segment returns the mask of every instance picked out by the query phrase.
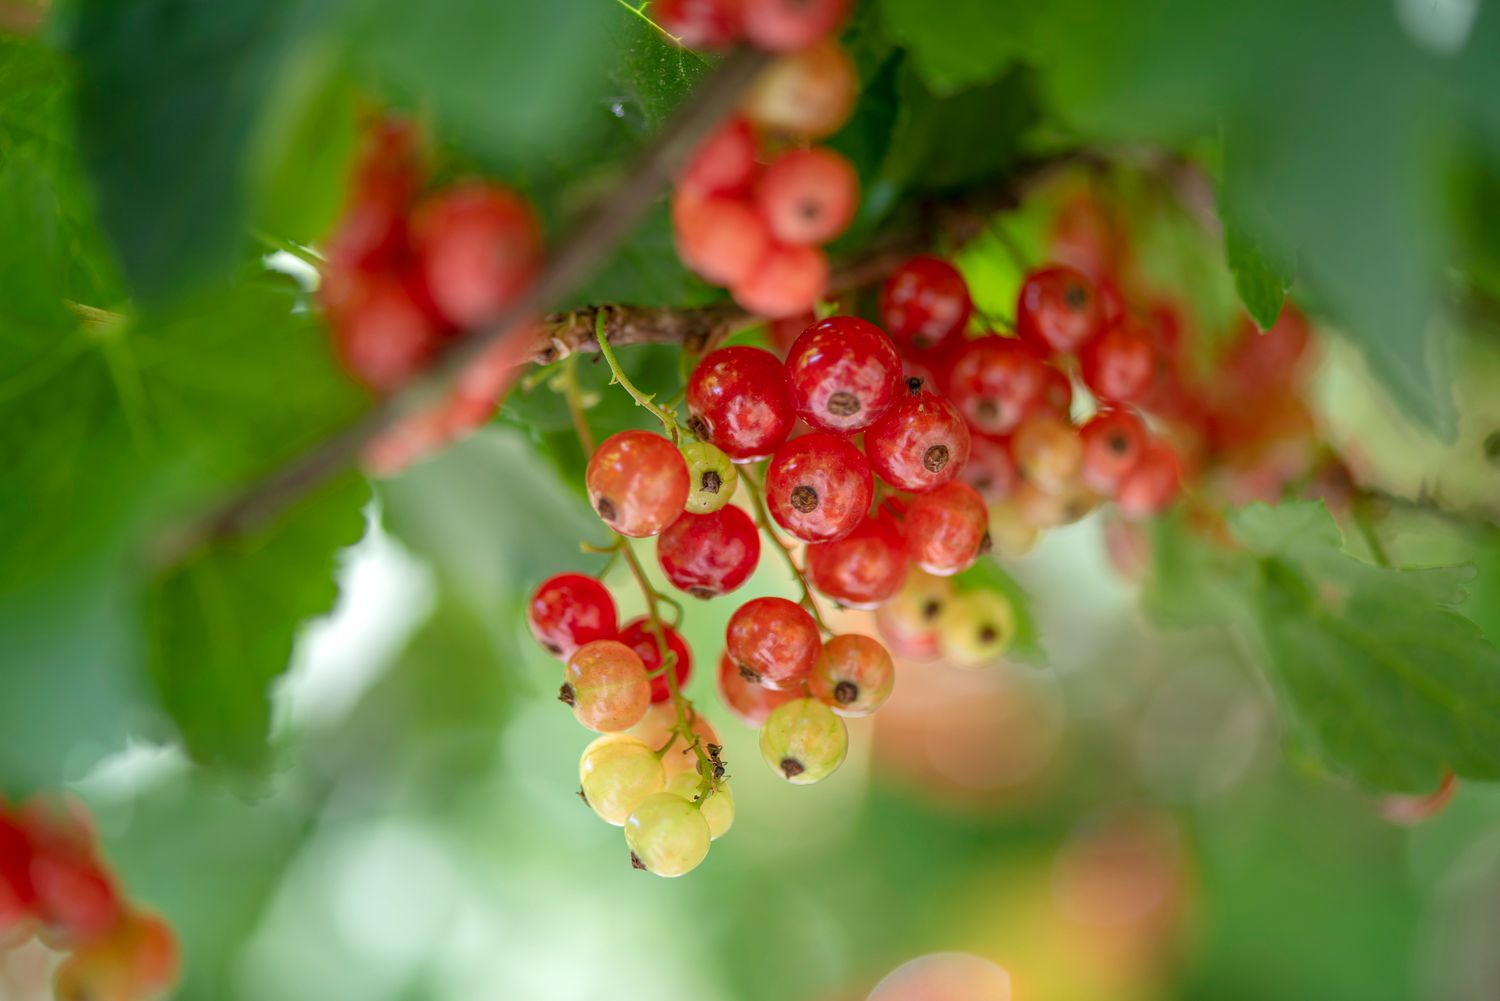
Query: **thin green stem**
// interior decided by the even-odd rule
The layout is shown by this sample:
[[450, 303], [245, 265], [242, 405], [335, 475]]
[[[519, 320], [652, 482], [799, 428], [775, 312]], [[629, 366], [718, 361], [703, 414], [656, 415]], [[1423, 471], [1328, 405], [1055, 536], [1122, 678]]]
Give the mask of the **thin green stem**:
[[777, 533], [770, 520], [764, 499], [761, 485], [749, 472], [747, 468], [742, 468], [739, 473], [739, 481], [744, 487], [753, 504], [756, 522], [783, 558], [802, 592], [802, 603], [809, 611], [824, 634], [830, 636], [833, 632], [824, 619], [802, 569], [798, 566], [789, 549]]
[[606, 332], [605, 308], [601, 307], [596, 313], [595, 324], [595, 334], [602, 354], [611, 369], [611, 382], [622, 386], [631, 396], [638, 406], [643, 407], [656, 416], [663, 426], [665, 432], [675, 445], [679, 442], [679, 432], [675, 416], [654, 403], [654, 394], [646, 394], [637, 388], [621, 368], [609, 342]]

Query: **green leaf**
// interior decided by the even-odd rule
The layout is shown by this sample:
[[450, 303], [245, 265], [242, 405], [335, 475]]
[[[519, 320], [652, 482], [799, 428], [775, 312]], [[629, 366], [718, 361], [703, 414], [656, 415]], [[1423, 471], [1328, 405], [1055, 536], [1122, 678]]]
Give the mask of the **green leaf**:
[[1276, 507], [1252, 506], [1230, 518], [1235, 536], [1257, 556], [1257, 574], [1250, 585], [1251, 615], [1273, 685], [1296, 734], [1331, 766], [1378, 790], [1430, 792], [1448, 769], [1463, 777], [1484, 780], [1500, 779], [1500, 654], [1475, 625], [1456, 610], [1472, 573], [1470, 568], [1387, 569], [1363, 563], [1343, 553], [1338, 528], [1319, 502], [1303, 502]]
[[928, 0], [880, 0], [879, 7], [884, 30], [891, 38], [908, 49], [913, 65], [934, 94], [945, 96], [996, 80], [1010, 65], [1021, 48], [1029, 5], [991, 0], [947, 0], [937, 12]]
[[287, 667], [296, 633], [305, 620], [330, 610], [338, 592], [333, 579], [339, 551], [359, 540], [366, 526], [362, 508], [369, 491], [360, 478], [350, 475], [298, 506], [275, 525], [254, 535], [217, 543], [153, 582], [146, 601], [151, 673], [160, 702], [176, 724], [188, 752], [200, 762], [246, 771], [264, 764], [270, 721], [270, 686]]
[[953, 577], [953, 584], [960, 593], [970, 591], [988, 591], [1001, 595], [1009, 602], [1016, 615], [1016, 636], [1006, 656], [1043, 667], [1047, 662], [1047, 656], [1042, 644], [1038, 627], [1029, 596], [1017, 581], [992, 558], [981, 558], [972, 567]]
[[1225, 142], [1218, 193], [1219, 216], [1223, 224], [1225, 256], [1241, 301], [1259, 328], [1266, 331], [1274, 325], [1295, 276], [1295, 256], [1281, 248], [1273, 246], [1259, 235], [1271, 228], [1254, 218], [1234, 185], [1233, 164], [1229, 162], [1236, 149]]
[[1164, 627], [1183, 628], [1234, 622], [1246, 606], [1241, 580], [1253, 569], [1244, 554], [1213, 543], [1191, 527], [1181, 511], [1175, 511], [1150, 522], [1145, 528], [1151, 539], [1151, 557], [1142, 588], [1142, 606], [1153, 622]]
[[623, 0], [614, 0], [611, 28], [614, 40], [611, 50], [616, 58], [610, 77], [639, 112], [644, 124], [654, 128], [660, 126], [671, 112], [688, 96], [707, 73], [711, 64], [704, 56], [692, 49], [677, 45], [649, 20], [649, 6], [643, 13]]

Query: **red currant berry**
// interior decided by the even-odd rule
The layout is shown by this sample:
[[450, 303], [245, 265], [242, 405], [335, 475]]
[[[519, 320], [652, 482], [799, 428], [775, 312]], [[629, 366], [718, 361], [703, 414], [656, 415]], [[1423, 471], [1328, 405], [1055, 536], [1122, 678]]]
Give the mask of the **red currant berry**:
[[774, 132], [814, 139], [832, 135], [849, 119], [859, 88], [856, 68], [846, 51], [832, 38], [804, 50], [780, 57], [757, 78], [742, 103], [743, 114], [762, 128]]
[[988, 513], [983, 500], [973, 488], [957, 481], [926, 494], [919, 495], [908, 508], [905, 524], [909, 554], [916, 565], [929, 573], [940, 576], [950, 576], [964, 570], [989, 548]]
[[450, 188], [432, 197], [417, 210], [412, 223], [412, 239], [425, 283], [436, 306], [449, 323], [460, 328], [474, 328], [493, 318], [533, 282], [542, 257], [541, 236], [536, 218], [528, 203], [510, 190], [492, 184], [472, 182]]
[[613, 435], [601, 444], [587, 464], [586, 483], [591, 506], [611, 529], [623, 535], [639, 538], [658, 534], [681, 515], [690, 490], [687, 467], [679, 450], [662, 436], [641, 430], [628, 430]]
[[747, 346], [731, 346], [715, 350], [702, 359], [689, 378], [685, 397], [693, 433], [712, 442], [734, 461], [761, 459], [783, 445], [796, 420], [796, 406], [784, 366], [769, 351]]
[[1251, 397], [1264, 393], [1267, 387], [1292, 384], [1297, 381], [1299, 368], [1310, 344], [1310, 333], [1307, 319], [1293, 306], [1287, 303], [1274, 325], [1262, 334], [1248, 319], [1242, 323], [1238, 334], [1219, 364], [1219, 371], [1229, 390], [1237, 395]]
[[1088, 278], [1080, 272], [1064, 265], [1056, 265], [1035, 270], [1026, 277], [1018, 297], [1016, 324], [1017, 333], [1023, 341], [1044, 354], [1069, 354], [1076, 351], [1099, 334], [1103, 324], [1103, 313], [1099, 298]]
[[966, 282], [957, 269], [944, 260], [929, 256], [916, 256], [904, 263], [887, 279], [882, 288], [879, 307], [882, 324], [889, 335], [899, 345], [908, 349], [925, 350], [941, 346], [964, 330], [972, 313], [972, 303]]
[[1146, 447], [1147, 433], [1144, 423], [1132, 410], [1104, 408], [1080, 429], [1079, 435], [1083, 445], [1081, 480], [1086, 488], [1104, 496], [1113, 496], [1124, 478], [1138, 462]]
[[381, 122], [365, 136], [356, 162], [349, 201], [334, 233], [330, 237], [327, 244], [329, 278], [389, 271], [407, 251], [407, 221], [410, 205], [422, 184], [424, 174], [417, 131], [409, 120], [389, 119]]
[[825, 644], [816, 661], [808, 683], [810, 693], [833, 709], [836, 714], [847, 717], [861, 717], [873, 714], [888, 698], [894, 686], [895, 670], [891, 655], [878, 641], [863, 635], [847, 634], [834, 637]]
[[1067, 374], [1055, 365], [1045, 365], [1045, 379], [1037, 409], [1043, 410], [1065, 420], [1070, 418], [1073, 393], [1072, 383]]
[[814, 432], [786, 442], [773, 456], [766, 471], [765, 494], [771, 514], [782, 527], [798, 538], [808, 542], [826, 542], [841, 538], [853, 531], [868, 511], [873, 493], [873, 478], [868, 462], [855, 446], [845, 439], [826, 432]]
[[872, 609], [883, 603], [899, 591], [906, 576], [908, 565], [904, 539], [898, 527], [890, 517], [866, 517], [848, 536], [836, 541], [809, 545], [806, 550], [805, 567], [809, 583], [821, 593], [849, 608]]
[[945, 578], [935, 577], [920, 571], [909, 573], [902, 588], [894, 598], [876, 610], [875, 617], [877, 626], [888, 647], [904, 657], [925, 660], [936, 658], [941, 648], [938, 621], [947, 605], [955, 598], [952, 583]]
[[[425, 367], [440, 345], [442, 333], [438, 322], [421, 304], [422, 297], [406, 282], [394, 277], [373, 275], [360, 278], [360, 288], [350, 293], [329, 291], [324, 301], [329, 310], [334, 346], [347, 370], [377, 393], [393, 391]], [[340, 300], [336, 304], [331, 297], [336, 294]]]
[[808, 327], [792, 346], [785, 363], [800, 414], [812, 427], [849, 434], [866, 428], [880, 419], [896, 403], [902, 384], [902, 364], [890, 340], [876, 326], [854, 317], [834, 316]]
[[1024, 417], [1038, 406], [1048, 382], [1048, 368], [1034, 353], [1016, 340], [994, 336], [969, 341], [959, 352], [946, 376], [947, 394], [973, 428], [985, 434], [1003, 435], [1011, 433]]
[[1085, 383], [1102, 400], [1126, 403], [1139, 401], [1152, 391], [1157, 368], [1157, 355], [1150, 335], [1132, 323], [1114, 325], [1083, 349], [1079, 357], [1081, 374]]
[[732, 196], [695, 194], [691, 189], [681, 188], [673, 196], [672, 211], [676, 250], [683, 263], [706, 280], [723, 285], [733, 285], [753, 275], [771, 250], [771, 237], [765, 222], [749, 201]]
[[853, 166], [846, 158], [827, 148], [788, 150], [771, 162], [761, 176], [756, 189], [757, 205], [773, 236], [785, 244], [819, 246], [839, 236], [853, 219], [858, 199], [858, 178]]
[[[618, 639], [640, 656], [649, 676], [658, 670], [663, 662], [657, 635], [651, 628], [649, 617], [639, 617], [625, 624], [620, 630]], [[692, 672], [692, 656], [687, 643], [678, 631], [669, 625], [661, 624], [667, 650], [675, 656], [674, 670], [679, 690], [685, 685]], [[665, 671], [650, 677], [651, 703], [660, 703], [670, 698], [670, 690]]]
[[1145, 519], [1160, 513], [1170, 506], [1180, 491], [1182, 474], [1180, 461], [1174, 449], [1164, 441], [1148, 441], [1136, 465], [1122, 479], [1114, 496], [1116, 508], [1121, 515], [1130, 519]]
[[756, 137], [749, 123], [742, 117], [732, 117], [700, 145], [678, 179], [678, 188], [696, 195], [747, 195], [756, 171]]
[[970, 458], [971, 434], [959, 411], [945, 399], [922, 389], [920, 380], [914, 378], [908, 381], [909, 392], [883, 418], [864, 434], [865, 453], [874, 472], [891, 485], [901, 490], [919, 492], [931, 490], [953, 480]]
[[727, 626], [725, 652], [746, 680], [780, 690], [798, 688], [809, 675], [822, 644], [818, 626], [810, 614], [798, 604], [779, 597], [764, 597], [751, 600], [735, 611]]
[[594, 578], [576, 573], [562, 573], [547, 579], [534, 592], [528, 605], [527, 618], [532, 635], [551, 655], [566, 660], [581, 646], [594, 640], [615, 638], [618, 628], [616, 605], [604, 585]]
[[1049, 413], [1041, 412], [1029, 416], [1017, 429], [1011, 441], [1012, 452], [1022, 476], [1045, 492], [1055, 494], [1063, 492], [1078, 482], [1084, 451], [1078, 432], [1070, 423]]
[[747, 726], [760, 728], [773, 709], [784, 703], [803, 696], [800, 686], [784, 691], [770, 688], [746, 677], [726, 651], [720, 659], [717, 681], [721, 700], [732, 715]]
[[1019, 473], [1008, 440], [975, 435], [972, 440], [970, 458], [959, 475], [959, 479], [977, 490], [987, 502], [994, 503], [1005, 500], [1012, 493], [1019, 479]]
[[615, 732], [627, 729], [640, 722], [650, 705], [650, 687], [643, 661], [631, 648], [615, 640], [597, 640], [578, 648], [565, 667], [565, 681], [559, 692], [559, 700], [570, 707], [581, 724], [597, 732]]
[[755, 526], [742, 509], [731, 505], [706, 515], [685, 514], [662, 533], [657, 544], [658, 560], [668, 580], [676, 587], [701, 599], [730, 592], [742, 585], [755, 569], [760, 554], [760, 538]]
[[731, 292], [737, 304], [750, 313], [772, 319], [811, 311], [825, 292], [829, 270], [827, 257], [820, 248], [773, 244], [754, 269], [742, 280], [731, 284]]
[[68, 943], [81, 943], [99, 938], [109, 932], [121, 919], [123, 907], [112, 877], [98, 859], [91, 818], [76, 801], [32, 799], [22, 808], [20, 820], [30, 846], [29, 878], [37, 920], [57, 938]]
[[801, 50], [833, 34], [841, 25], [848, 11], [848, 0], [743, 0], [744, 33], [754, 46], [770, 51], [783, 52]]
[[721, 49], [730, 46], [740, 37], [741, 29], [740, 0], [654, 0], [650, 12], [655, 23], [685, 46], [696, 49]]

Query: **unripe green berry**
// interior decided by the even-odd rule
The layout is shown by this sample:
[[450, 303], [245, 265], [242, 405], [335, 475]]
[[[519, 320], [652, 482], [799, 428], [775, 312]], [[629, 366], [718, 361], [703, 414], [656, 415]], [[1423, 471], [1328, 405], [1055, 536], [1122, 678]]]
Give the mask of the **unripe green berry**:
[[689, 472], [690, 490], [684, 509], [691, 514], [707, 514], [723, 508], [734, 495], [738, 480], [737, 470], [726, 454], [710, 442], [694, 442], [683, 446], [681, 450]]
[[958, 594], [943, 608], [938, 617], [938, 633], [943, 654], [950, 661], [961, 666], [981, 666], [999, 660], [1014, 640], [1017, 627], [1015, 611], [1009, 600], [1002, 595], [991, 591], [971, 591]]
[[837, 769], [846, 756], [848, 740], [846, 724], [826, 705], [817, 699], [801, 698], [784, 704], [773, 710], [760, 734], [760, 748], [763, 758], [777, 774], [793, 784], [811, 784], [823, 780]]

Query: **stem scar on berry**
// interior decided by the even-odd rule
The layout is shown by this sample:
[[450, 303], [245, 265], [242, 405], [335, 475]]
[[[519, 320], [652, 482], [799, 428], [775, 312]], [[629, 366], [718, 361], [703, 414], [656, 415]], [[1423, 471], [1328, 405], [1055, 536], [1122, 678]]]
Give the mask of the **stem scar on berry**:
[[630, 858], [631, 864], [634, 869], [645, 871], [647, 868], [635, 852], [630, 852]]
[[1064, 296], [1067, 306], [1075, 312], [1083, 310], [1088, 302], [1088, 291], [1082, 285], [1075, 283], [1069, 283], [1064, 290]]
[[950, 456], [950, 452], [947, 446], [939, 444], [929, 447], [923, 455], [923, 466], [930, 472], [936, 473], [942, 470], [948, 463]]
[[616, 509], [612, 501], [605, 497], [601, 497], [596, 504], [596, 510], [602, 520], [608, 522], [612, 522], [616, 516]]
[[740, 676], [748, 682], [759, 685], [762, 681], [762, 675], [741, 662], [737, 667]]
[[790, 494], [790, 501], [793, 508], [802, 513], [810, 513], [819, 507], [819, 499], [816, 490], [810, 486], [803, 484], [793, 489]]
[[559, 690], [558, 700], [571, 707], [575, 704], [575, 692], [570, 684], [564, 683]]
[[717, 494], [722, 484], [719, 474], [716, 471], [710, 470], [703, 473], [700, 482], [700, 489], [708, 493]]
[[923, 379], [914, 376], [907, 378], [906, 383], [909, 394], [913, 396], [919, 395], [923, 386]]
[[861, 402], [855, 394], [845, 391], [838, 391], [829, 396], [827, 403], [827, 409], [836, 416], [845, 417], [851, 416], [859, 412], [862, 406]]
[[788, 757], [782, 759], [779, 764], [779, 767], [785, 776], [790, 779], [802, 774], [805, 770], [804, 766], [794, 758]]
[[993, 549], [993, 540], [990, 533], [986, 531], [981, 538], [978, 551], [982, 555], [987, 554]]
[[835, 686], [834, 693], [835, 698], [841, 705], [848, 705], [859, 698], [859, 690], [857, 685], [850, 681], [845, 680], [840, 682]]

